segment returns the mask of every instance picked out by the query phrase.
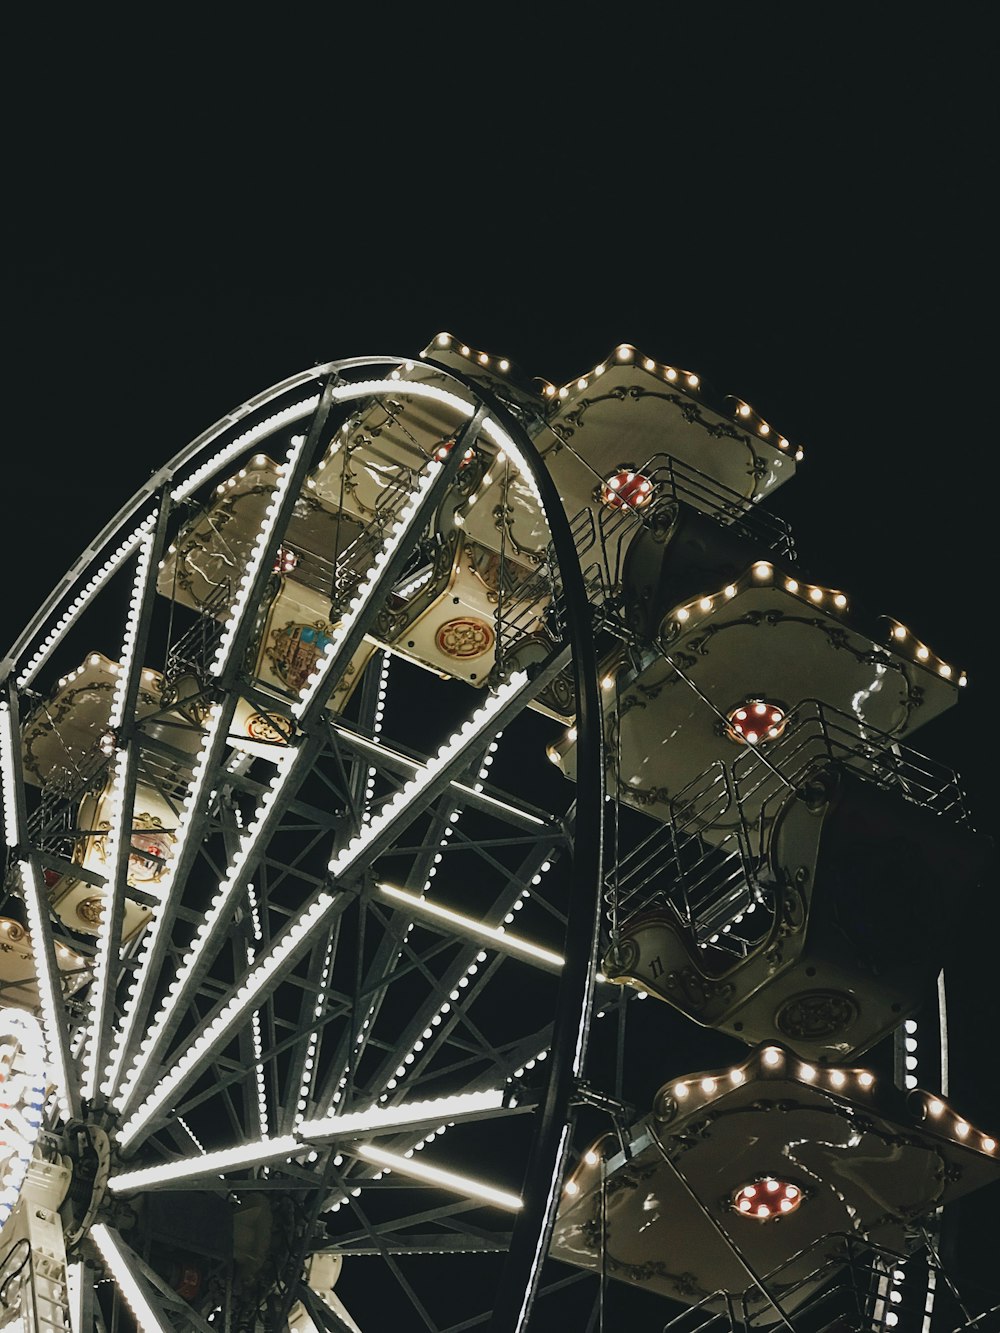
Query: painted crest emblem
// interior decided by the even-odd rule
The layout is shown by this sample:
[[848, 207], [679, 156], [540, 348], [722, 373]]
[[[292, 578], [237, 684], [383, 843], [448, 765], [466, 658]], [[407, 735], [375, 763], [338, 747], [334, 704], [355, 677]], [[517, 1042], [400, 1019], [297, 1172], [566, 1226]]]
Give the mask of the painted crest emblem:
[[490, 650], [494, 642], [494, 631], [487, 622], [473, 617], [460, 617], [448, 621], [439, 627], [436, 636], [437, 647], [446, 656], [457, 659], [467, 659], [476, 657]]
[[254, 741], [277, 745], [286, 745], [292, 734], [293, 728], [291, 721], [282, 715], [271, 713], [252, 712], [246, 719], [245, 726], [247, 737]]

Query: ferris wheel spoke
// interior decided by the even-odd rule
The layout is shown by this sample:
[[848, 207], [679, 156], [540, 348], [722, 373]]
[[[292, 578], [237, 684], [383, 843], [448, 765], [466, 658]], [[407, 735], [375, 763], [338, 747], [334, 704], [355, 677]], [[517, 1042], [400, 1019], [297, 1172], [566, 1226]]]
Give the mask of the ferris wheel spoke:
[[154, 524], [139, 540], [132, 589], [108, 720], [108, 734], [116, 744], [112, 760], [113, 776], [108, 796], [112, 817], [107, 856], [108, 878], [99, 922], [94, 974], [89, 993], [89, 1025], [92, 1037], [84, 1050], [82, 1096], [93, 1100], [108, 1051], [113, 1024], [109, 1021], [111, 998], [119, 982], [122, 917], [132, 850], [132, 823], [141, 759], [135, 736], [134, 720], [156, 596], [157, 565], [167, 542], [167, 521], [170, 511], [169, 494], [161, 494], [159, 508], [150, 516]]
[[307, 727], [320, 713], [345, 667], [374, 623], [386, 595], [402, 573], [429, 519], [459, 470], [465, 438], [476, 435], [486, 413], [480, 410], [460, 433], [460, 442], [444, 463], [432, 459], [427, 463], [414, 495], [399, 507], [387, 541], [373, 557], [372, 562], [356, 589], [346, 612], [332, 631], [330, 641], [302, 689], [291, 711]]
[[150, 1167], [116, 1170], [110, 1177], [109, 1186], [115, 1194], [168, 1186], [172, 1182], [246, 1169], [259, 1163], [283, 1160], [301, 1155], [311, 1147], [348, 1144], [380, 1135], [399, 1135], [409, 1131], [425, 1131], [447, 1120], [450, 1124], [523, 1113], [532, 1109], [532, 1103], [515, 1101], [506, 1087], [491, 1087], [422, 1100], [418, 1099], [385, 1107], [373, 1103], [366, 1108], [341, 1115], [304, 1119], [287, 1135], [255, 1139], [227, 1148], [178, 1159]]
[[[450, 990], [444, 988], [451, 977], [437, 978], [427, 963], [439, 950], [435, 943], [419, 952], [405, 940], [402, 949], [406, 964], [393, 975], [404, 979], [411, 970], [422, 977], [438, 1002], [437, 1012], [458, 1002], [461, 990], [468, 983], [470, 967], [466, 965]], [[381, 1093], [397, 1086], [412, 1062], [416, 1062], [416, 1053], [424, 1047], [425, 1042], [417, 1042], [407, 1051], [405, 1042], [397, 1039], [397, 1044], [373, 1076], [370, 1085]], [[465, 1010], [458, 1009], [459, 1022], [467, 1031], [478, 1053], [496, 1067], [501, 1063], [496, 1049]], [[426, 1059], [436, 1054], [437, 1043], [431, 1038], [427, 1044]], [[419, 1071], [419, 1065], [413, 1063], [414, 1072]], [[477, 967], [475, 963], [471, 965], [474, 974]], [[441, 1001], [439, 997], [447, 995], [447, 1000]]]
[[157, 1288], [150, 1282], [146, 1266], [115, 1229], [103, 1223], [97, 1223], [91, 1228], [90, 1237], [104, 1266], [113, 1279], [118, 1291], [144, 1333], [174, 1333], [174, 1325], [163, 1311]]
[[16, 870], [31, 932], [45, 1043], [49, 1058], [57, 1102], [64, 1116], [79, 1116], [80, 1095], [72, 1061], [70, 1045], [71, 1026], [66, 1007], [47, 902], [42, 894], [43, 871], [36, 851], [28, 845], [23, 774], [20, 745], [14, 743], [19, 730], [16, 691], [8, 684], [0, 701], [0, 791], [2, 795], [4, 843], [16, 860]]
[[57, 1100], [64, 1116], [78, 1115], [80, 1111], [80, 1091], [71, 1060], [69, 1035], [70, 1027], [60, 981], [53, 934], [41, 888], [42, 874], [36, 855], [30, 854], [18, 866], [21, 887], [31, 931], [41, 1005], [42, 1023]]
[[91, 1036], [83, 1052], [83, 1074], [81, 1094], [87, 1101], [94, 1098], [98, 1076], [109, 1041], [108, 1013], [112, 994], [117, 981], [117, 964], [120, 947], [121, 923], [130, 855], [131, 813], [137, 785], [135, 748], [130, 744], [117, 751], [112, 762], [113, 775], [108, 797], [112, 817], [107, 856], [109, 891], [104, 894], [98, 929], [93, 978], [88, 996], [88, 1026]]
[[495, 730], [523, 709], [546, 683], [547, 673], [540, 673], [529, 681], [526, 672], [515, 672], [461, 727], [420, 772], [405, 783], [403, 787], [379, 812], [330, 862], [329, 872], [335, 879], [360, 868], [362, 854], [366, 865], [390, 848], [403, 830], [437, 801], [474, 754], [483, 734], [491, 727]]
[[323, 1031], [319, 1025], [328, 1001], [328, 989], [332, 964], [338, 942], [341, 917], [337, 917], [313, 949], [310, 957], [295, 1025], [301, 1038], [293, 1046], [285, 1079], [286, 1097], [278, 1109], [278, 1132], [290, 1131], [303, 1118], [312, 1093], [315, 1076], [317, 1048]]
[[[264, 515], [246, 572], [242, 577], [210, 669], [224, 684], [230, 683], [229, 661], [242, 661], [266, 581], [270, 578], [275, 556], [305, 478], [311, 451], [324, 427], [332, 402], [329, 383], [319, 398], [307, 436], [295, 437], [273, 497]], [[218, 934], [228, 904], [244, 887], [257, 835], [268, 832], [285, 804], [276, 797], [297, 767], [299, 783], [319, 743], [308, 739], [302, 745], [279, 760], [280, 779], [274, 783], [260, 813], [271, 817], [255, 820], [231, 871], [214, 902], [215, 911], [206, 917], [204, 935]], [[157, 1057], [172, 1032], [171, 1017], [211, 962], [213, 941], [202, 940], [204, 947], [191, 952], [189, 963], [202, 958], [200, 969], [189, 967], [179, 978], [171, 997], [162, 1005], [151, 1035], [147, 1030], [144, 1043], [147, 1064]], [[202, 748], [200, 770], [193, 781], [221, 768], [239, 695], [231, 690], [218, 712], [210, 744]], [[120, 1052], [107, 1079], [117, 1109], [124, 1112], [137, 1095], [135, 1062], [122, 1084], [116, 1087], [127, 1048], [134, 1057], [134, 1025], [120, 1035]], [[152, 985], [158, 977], [176, 904], [171, 900], [164, 905], [157, 932], [145, 946], [148, 963], [138, 984]], [[191, 867], [205, 819], [197, 802], [191, 800], [188, 807], [193, 834], [186, 857], [180, 847], [175, 858], [174, 879], [182, 883]]]
[[[30, 684], [77, 621], [85, 609], [122, 566], [122, 562], [135, 550], [156, 521], [155, 512], [146, 516], [116, 548], [111, 549], [111, 543], [122, 525], [114, 520], [75, 565], [29, 624], [0, 666], [5, 673], [20, 663], [22, 654], [46, 625], [61, 600], [65, 588], [77, 586], [95, 554], [109, 550], [110, 554], [56, 621], [30, 659], [22, 665], [15, 680], [19, 690]], [[142, 502], [148, 501], [150, 493], [143, 493]]]

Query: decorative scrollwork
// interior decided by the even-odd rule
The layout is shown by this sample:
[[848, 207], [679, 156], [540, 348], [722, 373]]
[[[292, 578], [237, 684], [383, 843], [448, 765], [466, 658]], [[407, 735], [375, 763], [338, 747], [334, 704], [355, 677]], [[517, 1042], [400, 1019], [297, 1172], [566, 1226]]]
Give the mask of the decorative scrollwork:
[[669, 973], [663, 983], [664, 993], [670, 993], [684, 1008], [701, 1012], [713, 1003], [726, 1005], [734, 996], [736, 988], [733, 982], [714, 982], [691, 966], [687, 966]]
[[615, 977], [631, 975], [639, 959], [639, 950], [635, 941], [631, 937], [615, 942], [606, 952], [602, 966], [605, 974], [611, 977]]
[[815, 990], [794, 995], [785, 1002], [777, 1012], [775, 1020], [778, 1029], [788, 1037], [809, 1040], [817, 1040], [829, 1037], [846, 1030], [856, 1021], [860, 1011], [859, 1005], [852, 997], [844, 992], [832, 990]]
[[619, 782], [618, 787], [619, 794], [628, 796], [630, 802], [638, 806], [647, 806], [657, 804], [665, 804], [669, 799], [670, 794], [669, 789], [665, 786], [646, 788], [632, 786], [623, 782]]

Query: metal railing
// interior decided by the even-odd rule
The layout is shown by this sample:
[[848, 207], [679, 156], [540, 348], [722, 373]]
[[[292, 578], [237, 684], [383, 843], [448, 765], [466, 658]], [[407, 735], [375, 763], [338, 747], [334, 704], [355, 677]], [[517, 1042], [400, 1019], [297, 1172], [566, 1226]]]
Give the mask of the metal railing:
[[[762, 1276], [763, 1291], [754, 1285], [741, 1293], [716, 1292], [675, 1315], [662, 1326], [662, 1333], [750, 1333], [757, 1330], [794, 1328], [795, 1333], [957, 1333], [989, 1333], [998, 1310], [977, 1305], [978, 1314], [969, 1311], [970, 1292], [962, 1296], [926, 1247], [904, 1252], [845, 1233], [833, 1233], [814, 1242]], [[788, 1270], [811, 1260], [815, 1261], [793, 1280], [788, 1280]], [[776, 1307], [785, 1312], [786, 1324]], [[770, 1291], [774, 1304], [763, 1293]]]
[[[767, 909], [773, 898], [768, 862], [771, 831], [784, 804], [815, 775], [831, 764], [955, 824], [968, 824], [962, 791], [954, 771], [869, 725], [817, 700], [806, 700], [789, 713], [781, 736], [767, 746], [766, 757], [752, 745], [739, 748], [730, 762], [715, 761], [670, 800], [671, 816], [621, 854], [605, 889], [605, 903], [620, 929], [639, 913], [667, 909], [699, 945], [709, 940], [742, 957], [766, 931], [763, 911], [759, 926], [746, 919], [759, 905]], [[740, 933], [725, 930], [739, 923]]]

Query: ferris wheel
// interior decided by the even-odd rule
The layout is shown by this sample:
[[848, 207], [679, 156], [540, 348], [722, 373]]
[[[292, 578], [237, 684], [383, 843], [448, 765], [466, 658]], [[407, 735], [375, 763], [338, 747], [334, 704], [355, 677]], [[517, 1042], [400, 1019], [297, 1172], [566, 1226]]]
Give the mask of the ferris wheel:
[[800, 568], [790, 530], [765, 504], [803, 455], [743, 400], [716, 397], [695, 375], [622, 346], [567, 385], [528, 379], [506, 361], [441, 334], [415, 358], [365, 356], [314, 367], [250, 399], [177, 453], [94, 538], [4, 659], [0, 738], [6, 870], [0, 924], [0, 1070], [8, 1096], [0, 1240], [0, 1327], [268, 1332], [582, 1328], [690, 1329], [988, 1327], [945, 1270], [938, 1241], [950, 1202], [998, 1180], [998, 1143], [949, 1103], [939, 976], [953, 946], [934, 908], [975, 898], [991, 845], [968, 824], [956, 776], [911, 747], [910, 734], [957, 702], [966, 677], [899, 621], [866, 622], [845, 591], [811, 581]]

